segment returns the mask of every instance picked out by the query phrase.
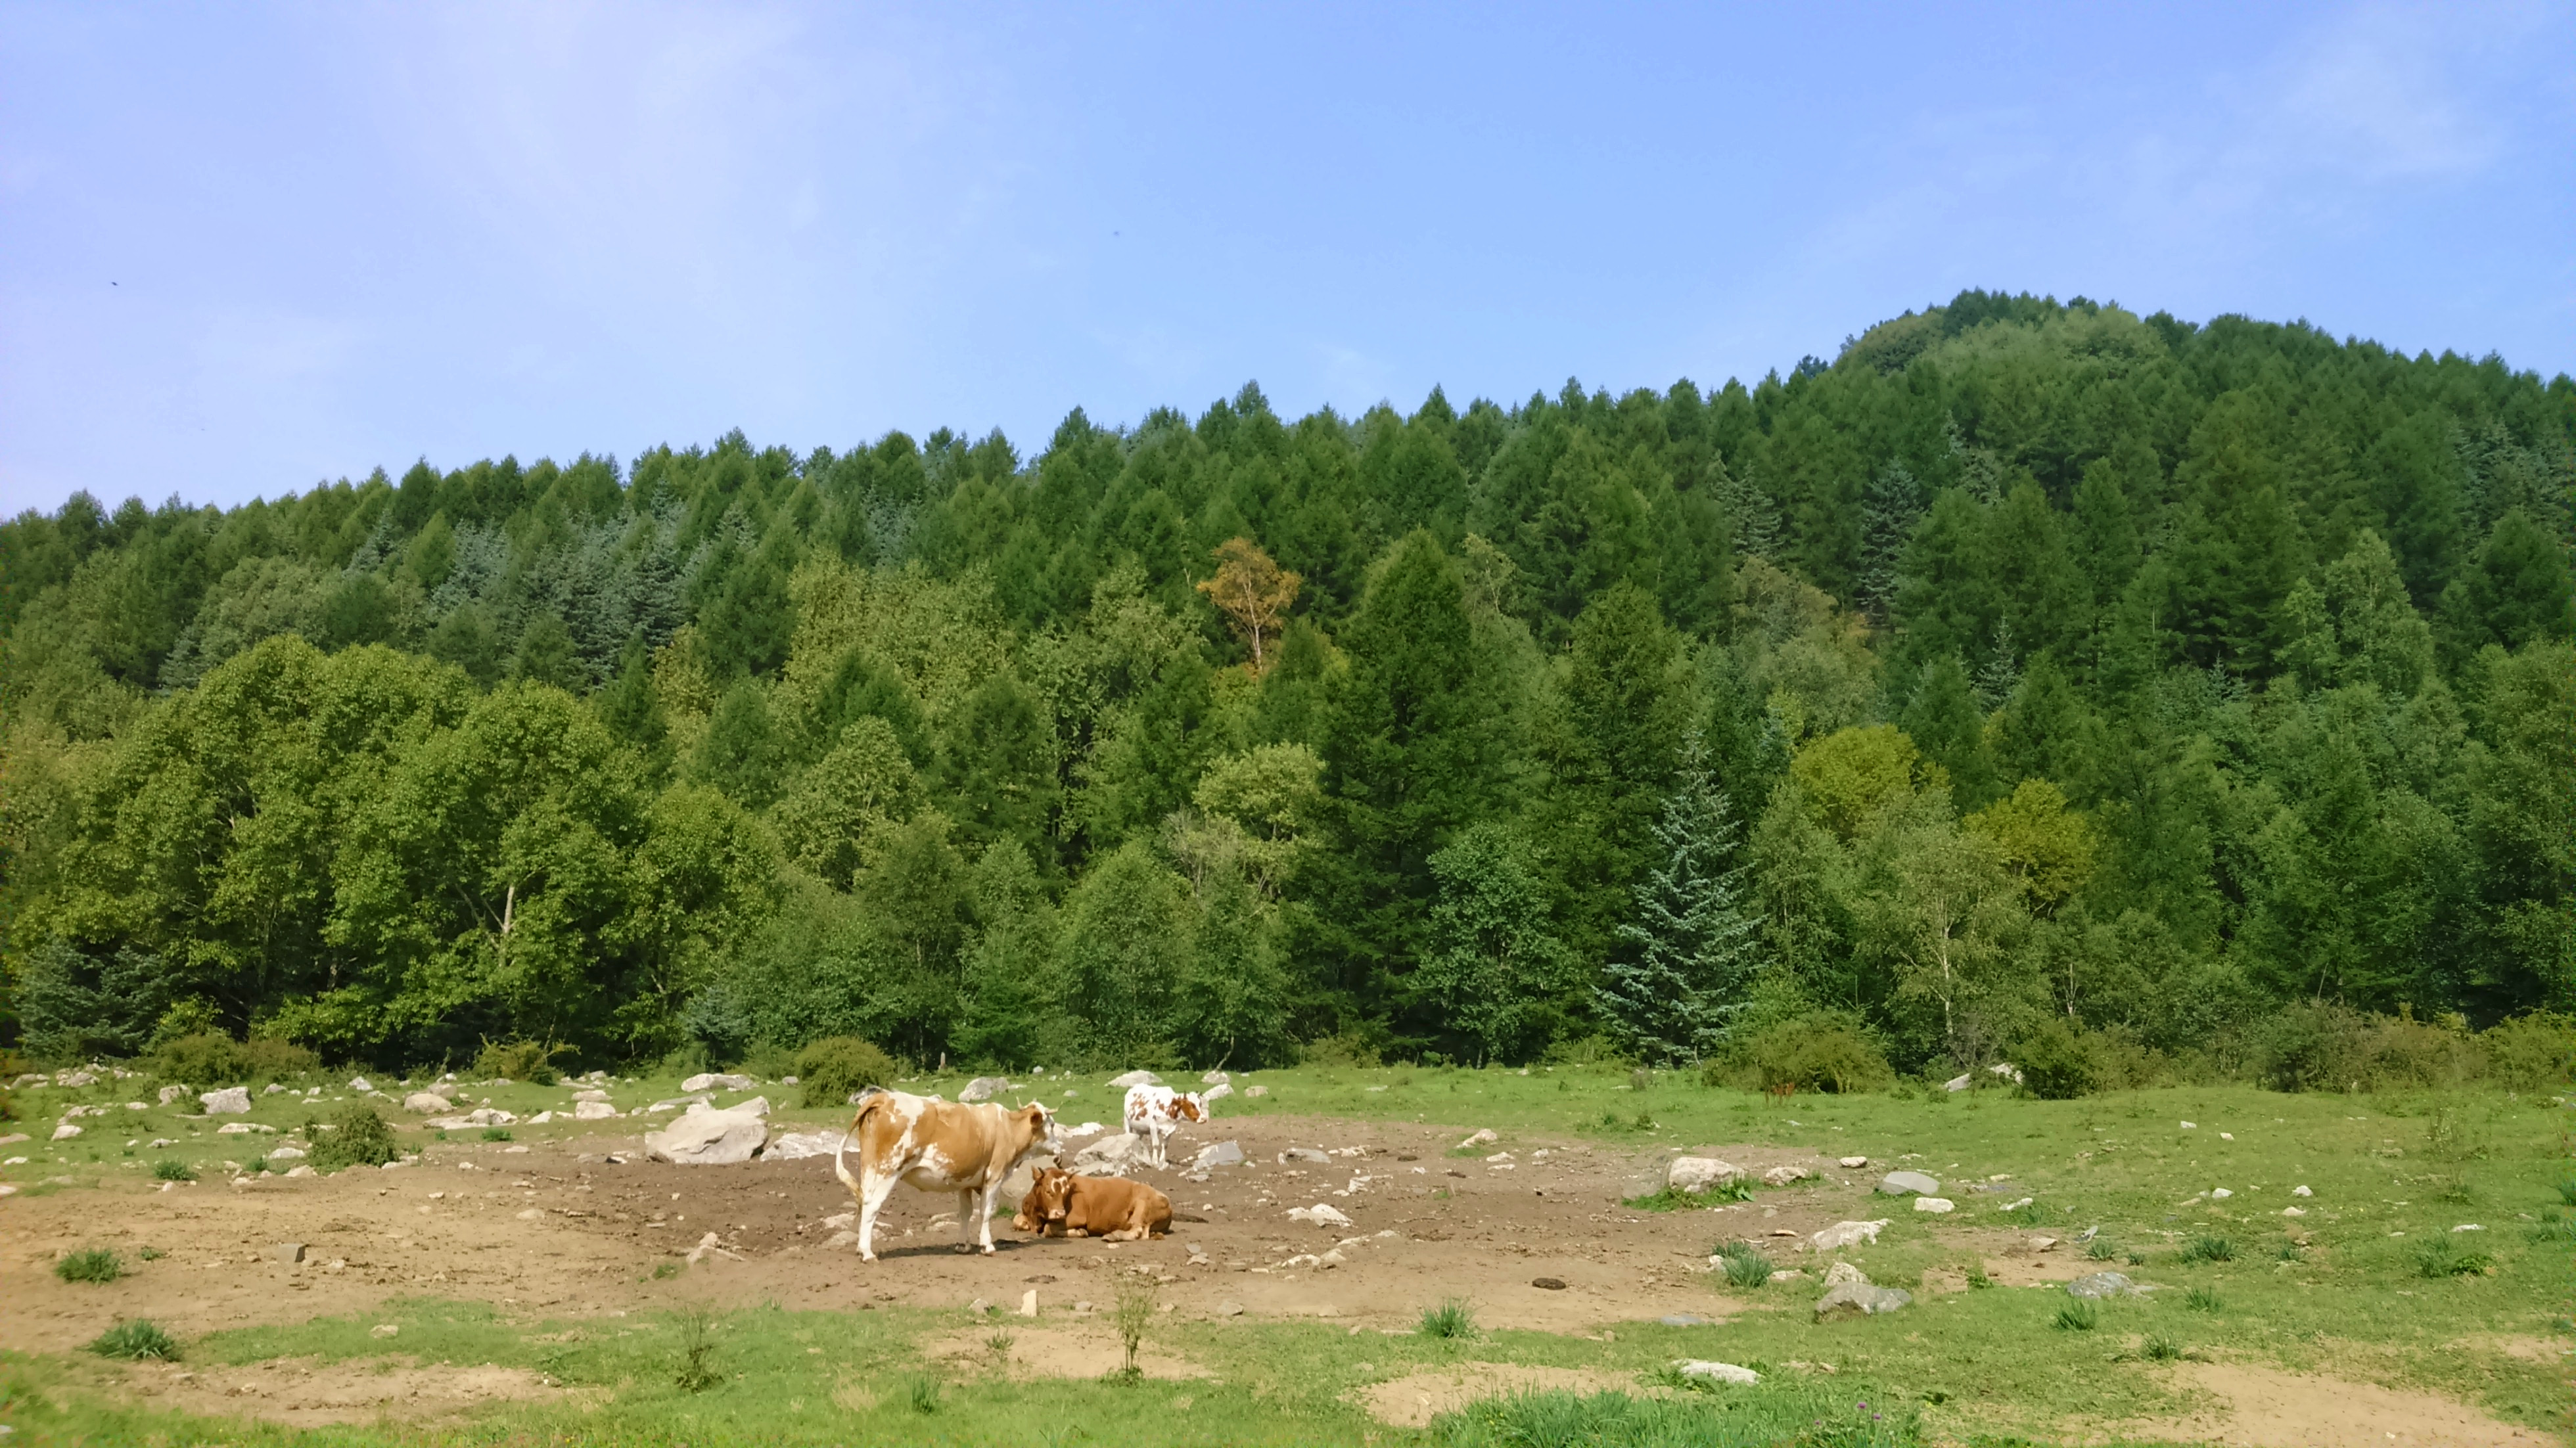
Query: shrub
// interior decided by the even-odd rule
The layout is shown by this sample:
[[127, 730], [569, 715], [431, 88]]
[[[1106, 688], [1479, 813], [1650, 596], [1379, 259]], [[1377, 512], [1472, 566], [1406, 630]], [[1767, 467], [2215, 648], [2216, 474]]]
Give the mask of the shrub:
[[117, 1280], [124, 1272], [121, 1260], [113, 1251], [102, 1248], [92, 1248], [68, 1254], [54, 1263], [55, 1276], [66, 1282], [105, 1284]]
[[2437, 1024], [2416, 1021], [2407, 1007], [2394, 1017], [2362, 1015], [2337, 1005], [2294, 1003], [2277, 1011], [2257, 1044], [2256, 1069], [2265, 1086], [2286, 1091], [2449, 1087], [2477, 1077], [2484, 1067], [2485, 1051], [2456, 1016]]
[[2492, 1258], [2486, 1253], [2471, 1251], [2461, 1246], [2453, 1235], [2443, 1234], [2422, 1242], [2415, 1251], [2415, 1269], [2420, 1277], [2437, 1279], [2450, 1276], [2483, 1273], [2492, 1267]]
[[697, 1393], [719, 1384], [723, 1378], [713, 1365], [712, 1321], [709, 1309], [702, 1305], [694, 1305], [682, 1311], [678, 1320], [680, 1357], [674, 1381], [683, 1392]]
[[2556, 1184], [2556, 1190], [2562, 1205], [2576, 1206], [2576, 1176], [2562, 1179]]
[[317, 1172], [328, 1173], [356, 1165], [380, 1166], [395, 1159], [401, 1154], [389, 1126], [371, 1106], [354, 1103], [323, 1131], [316, 1122], [307, 1122], [306, 1134], [310, 1143], [308, 1162]]
[[320, 1070], [320, 1059], [312, 1051], [285, 1041], [260, 1036], [242, 1043], [216, 1032], [199, 1032], [172, 1038], [159, 1044], [151, 1058], [153, 1071], [164, 1080], [203, 1084], [208, 1086], [271, 1081]]
[[2091, 1300], [2077, 1299], [2062, 1303], [2056, 1311], [2053, 1325], [2060, 1330], [2090, 1332], [2098, 1327], [2100, 1319], [2098, 1307]]
[[2485, 1054], [2489, 1076], [2499, 1084], [2517, 1091], [2539, 1091], [2567, 1084], [2576, 1077], [2576, 1018], [2549, 1012], [2535, 1012], [2500, 1023], [2477, 1038]]
[[2185, 1263], [2200, 1262], [2232, 1262], [2236, 1255], [2232, 1240], [2226, 1237], [2204, 1235], [2194, 1239], [2182, 1249], [2181, 1258]]
[[1752, 1243], [1739, 1241], [1722, 1247], [1719, 1255], [1723, 1273], [1730, 1285], [1745, 1288], [1758, 1287], [1765, 1284], [1777, 1266]]
[[2149, 1334], [2142, 1347], [2142, 1355], [2152, 1361], [2172, 1361], [2182, 1356], [2182, 1348], [2170, 1338], [2160, 1334]]
[[177, 1344], [160, 1328], [146, 1320], [120, 1321], [87, 1345], [89, 1351], [103, 1356], [134, 1360], [175, 1361], [180, 1356]]
[[1883, 1089], [1895, 1079], [1884, 1053], [1863, 1033], [1854, 1019], [1839, 1012], [1818, 1011], [1778, 1021], [1753, 1034], [1740, 1048], [1737, 1061], [1707, 1067], [1703, 1076], [1713, 1082], [1729, 1073], [1755, 1089], [1776, 1090], [1784, 1087], [1841, 1094]]
[[2022, 1073], [2024, 1090], [2040, 1099], [2063, 1100], [2084, 1096], [2099, 1088], [2100, 1073], [2086, 1044], [2065, 1020], [2053, 1016], [2028, 1033], [2014, 1049], [2012, 1058]]
[[2120, 1249], [2109, 1240], [2098, 1237], [2087, 1246], [2086, 1253], [2087, 1260], [2100, 1261], [2115, 1260], [2120, 1254]]
[[487, 1142], [501, 1143], [513, 1141], [513, 1135], [508, 1129], [496, 1126], [484, 1128], [480, 1133], [480, 1139]]
[[802, 1089], [802, 1104], [807, 1107], [839, 1106], [865, 1086], [891, 1084], [901, 1072], [897, 1062], [874, 1044], [853, 1035], [816, 1040], [798, 1053], [795, 1062]]
[[2194, 1286], [2185, 1292], [2183, 1300], [2187, 1309], [2207, 1313], [2216, 1313], [2222, 1306], [2221, 1299], [2214, 1289], [2204, 1286]]
[[195, 1181], [198, 1177], [196, 1170], [184, 1162], [173, 1159], [163, 1159], [155, 1163], [152, 1174], [156, 1180], [176, 1182]]
[[1356, 1069], [1372, 1069], [1382, 1065], [1382, 1054], [1377, 1043], [1367, 1036], [1356, 1032], [1344, 1032], [1339, 1034], [1321, 1037], [1302, 1043], [1297, 1050], [1297, 1059], [1302, 1065]]
[[550, 1086], [558, 1083], [559, 1075], [550, 1059], [567, 1048], [526, 1041], [497, 1043], [486, 1040], [474, 1062], [473, 1071], [479, 1076]]
[[1470, 1309], [1464, 1300], [1452, 1298], [1424, 1311], [1419, 1319], [1418, 1328], [1420, 1336], [1444, 1340], [1457, 1340], [1473, 1337], [1475, 1330]]

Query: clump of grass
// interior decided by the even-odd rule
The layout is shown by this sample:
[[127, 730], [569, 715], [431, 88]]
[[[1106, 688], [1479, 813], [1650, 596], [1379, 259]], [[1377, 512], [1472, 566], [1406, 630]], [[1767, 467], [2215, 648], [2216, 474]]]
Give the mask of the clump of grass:
[[1015, 1336], [1007, 1331], [995, 1331], [984, 1340], [984, 1345], [994, 1358], [996, 1370], [1007, 1372], [1009, 1364], [1010, 1352], [1016, 1341]]
[[1721, 1247], [1719, 1255], [1722, 1272], [1730, 1285], [1742, 1288], [1763, 1286], [1777, 1268], [1775, 1263], [1750, 1242], [1738, 1241]]
[[2559, 1179], [2555, 1188], [2563, 1206], [2576, 1206], [2576, 1175]]
[[1966, 1277], [1967, 1285], [1972, 1289], [1991, 1289], [1996, 1284], [1980, 1263], [1969, 1266]]
[[723, 1379], [714, 1364], [714, 1345], [712, 1341], [712, 1313], [703, 1305], [691, 1305], [683, 1310], [678, 1318], [680, 1358], [674, 1381], [683, 1392], [697, 1393], [718, 1385]]
[[307, 1122], [306, 1135], [310, 1145], [308, 1160], [317, 1172], [327, 1174], [355, 1165], [380, 1166], [397, 1158], [400, 1154], [390, 1127], [372, 1107], [356, 1102], [330, 1123]]
[[1475, 1336], [1475, 1328], [1469, 1306], [1463, 1299], [1451, 1298], [1432, 1308], [1425, 1309], [1419, 1320], [1418, 1331], [1424, 1337], [1443, 1340], [1462, 1340]]
[[2089, 1332], [2099, 1327], [2100, 1313], [2096, 1304], [2090, 1300], [2074, 1299], [2060, 1305], [2053, 1320], [2053, 1326], [2059, 1330]]
[[2144, 1252], [2133, 1249], [2126, 1254], [2126, 1265], [2137, 1266], [2144, 1266], [2147, 1262], [2147, 1258]]
[[506, 1128], [495, 1126], [484, 1128], [480, 1134], [482, 1140], [488, 1142], [508, 1142], [513, 1140], [513, 1134]]
[[2113, 1243], [2106, 1239], [2098, 1238], [2086, 1246], [2086, 1258], [2093, 1261], [2110, 1261], [2120, 1257], [2120, 1249]]
[[183, 1182], [196, 1180], [199, 1176], [195, 1169], [186, 1163], [175, 1159], [162, 1159], [153, 1165], [153, 1178], [160, 1181]]
[[1658, 1125], [1648, 1109], [1641, 1107], [1635, 1114], [1632, 1124], [1633, 1128], [1639, 1130], [1652, 1130]]
[[89, 1351], [104, 1356], [131, 1360], [176, 1361], [180, 1354], [176, 1342], [162, 1329], [147, 1320], [136, 1319], [117, 1323], [87, 1345]]
[[1139, 1355], [1142, 1341], [1157, 1309], [1158, 1286], [1154, 1279], [1140, 1274], [1123, 1278], [1118, 1284], [1113, 1310], [1113, 1324], [1122, 1344], [1123, 1362], [1118, 1374], [1121, 1380], [1131, 1383], [1141, 1381], [1142, 1376]]
[[2014, 1208], [2003, 1214], [2009, 1219], [2025, 1225], [2037, 1225], [2043, 1220], [2044, 1212], [2035, 1200]]
[[2220, 1296], [2212, 1289], [2205, 1286], [2194, 1286], [2186, 1291], [2183, 1301], [2187, 1309], [2207, 1313], [2217, 1313], [2223, 1306]]
[[2296, 1241], [2285, 1240], [2278, 1249], [2276, 1255], [2278, 1260], [2289, 1263], [2296, 1263], [2305, 1261], [2305, 1245]]
[[2446, 1234], [2425, 1240], [2415, 1251], [2415, 1270], [2419, 1276], [2430, 1279], [2484, 1273], [2493, 1265], [2491, 1255], [2463, 1248], [2454, 1237]]
[[2236, 1250], [2231, 1238], [2205, 1235], [2195, 1238], [2182, 1249], [2181, 1260], [2186, 1263], [2201, 1262], [2221, 1263], [2235, 1261]]
[[111, 1249], [91, 1248], [69, 1254], [57, 1261], [54, 1267], [56, 1276], [67, 1283], [111, 1283], [123, 1275], [124, 1269], [120, 1258]]
[[2172, 1339], [2161, 1334], [2149, 1334], [2141, 1349], [2143, 1357], [2153, 1361], [2170, 1361], [2180, 1358], [2182, 1354], [2182, 1347]]
[[925, 1376], [912, 1378], [908, 1385], [908, 1405], [916, 1414], [928, 1415], [936, 1413], [940, 1405], [939, 1384], [933, 1379]]
[[2568, 1217], [2553, 1209], [2544, 1210], [2540, 1222], [2531, 1230], [2534, 1240], [2546, 1242], [2576, 1243], [2576, 1217]]

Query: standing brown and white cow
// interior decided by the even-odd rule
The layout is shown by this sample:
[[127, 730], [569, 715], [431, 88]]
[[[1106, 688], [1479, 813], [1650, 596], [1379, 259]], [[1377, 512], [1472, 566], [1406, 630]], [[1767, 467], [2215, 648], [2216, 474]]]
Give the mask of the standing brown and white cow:
[[[849, 1132], [835, 1152], [834, 1173], [852, 1192], [858, 1208], [858, 1246], [862, 1260], [875, 1261], [872, 1227], [898, 1181], [926, 1191], [956, 1191], [962, 1220], [977, 1223], [982, 1253], [994, 1252], [991, 1223], [994, 1194], [1023, 1158], [1054, 1145], [1053, 1117], [1043, 1105], [1032, 1104], [1014, 1111], [993, 1103], [959, 1104], [877, 1089], [863, 1097]], [[844, 1152], [855, 1142], [859, 1166], [855, 1176], [844, 1162]]]
[[1145, 1137], [1146, 1161], [1157, 1167], [1167, 1167], [1166, 1142], [1182, 1122], [1205, 1122], [1210, 1120], [1205, 1099], [1199, 1093], [1181, 1093], [1159, 1085], [1139, 1084], [1128, 1089], [1124, 1103], [1124, 1124], [1128, 1133]]

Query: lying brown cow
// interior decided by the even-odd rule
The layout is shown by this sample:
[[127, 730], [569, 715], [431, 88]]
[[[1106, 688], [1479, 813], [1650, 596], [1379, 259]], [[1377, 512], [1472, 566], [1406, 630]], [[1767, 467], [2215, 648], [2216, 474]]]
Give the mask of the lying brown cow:
[[1087, 1178], [1062, 1169], [1048, 1168], [1039, 1170], [1013, 1221], [1019, 1229], [1052, 1236], [1097, 1236], [1108, 1241], [1133, 1241], [1168, 1232], [1173, 1215], [1169, 1197], [1149, 1185], [1119, 1178]]
[[[1032, 1104], [1015, 1111], [991, 1103], [959, 1104], [877, 1089], [865, 1095], [833, 1163], [836, 1176], [851, 1190], [858, 1206], [858, 1243], [861, 1260], [876, 1261], [871, 1239], [876, 1218], [899, 1180], [925, 1191], [958, 1192], [961, 1221], [978, 1223], [981, 1251], [994, 1252], [990, 1221], [994, 1194], [1002, 1182], [1026, 1156], [1054, 1147], [1052, 1116], [1043, 1105]], [[859, 1157], [855, 1176], [844, 1162], [844, 1153], [854, 1142]]]

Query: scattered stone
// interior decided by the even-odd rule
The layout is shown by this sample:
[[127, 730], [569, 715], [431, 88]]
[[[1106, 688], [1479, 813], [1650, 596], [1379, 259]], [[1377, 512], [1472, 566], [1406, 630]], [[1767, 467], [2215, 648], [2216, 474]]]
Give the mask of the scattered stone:
[[1674, 1159], [1666, 1168], [1665, 1182], [1670, 1189], [1694, 1194], [1705, 1192], [1714, 1187], [1743, 1178], [1746, 1174], [1742, 1169], [1719, 1159], [1706, 1157], [1682, 1156]]
[[[290, 1089], [280, 1084], [271, 1081], [263, 1090], [262, 1095], [272, 1095], [282, 1093]], [[130, 1109], [144, 1109], [141, 1103], [129, 1103]]]
[[1854, 1264], [1847, 1260], [1836, 1260], [1824, 1274], [1823, 1283], [1829, 1288], [1847, 1285], [1870, 1285], [1870, 1279]]
[[1924, 1173], [1908, 1170], [1901, 1170], [1885, 1174], [1877, 1188], [1878, 1193], [1894, 1195], [1936, 1195], [1941, 1187], [1936, 1179]]
[[248, 1088], [236, 1086], [199, 1094], [199, 1098], [207, 1115], [228, 1114], [248, 1114], [252, 1108]]
[[2031, 1238], [2029, 1244], [2032, 1250], [2036, 1252], [2047, 1252], [2055, 1249], [2059, 1244], [2059, 1240], [2052, 1236], [2043, 1235]]
[[1483, 1160], [1488, 1164], [1509, 1163], [1514, 1160], [1513, 1153], [1506, 1150], [1486, 1156]]
[[2290, 1195], [2304, 1198], [2313, 1196], [2313, 1192], [2306, 1184], [2294, 1186]]
[[302, 1263], [305, 1259], [306, 1245], [299, 1242], [288, 1242], [276, 1244], [267, 1249], [266, 1255], [273, 1260], [290, 1264]]
[[1161, 1077], [1150, 1071], [1140, 1069], [1130, 1071], [1112, 1079], [1106, 1084], [1113, 1088], [1123, 1090], [1139, 1085], [1162, 1085]]
[[970, 1104], [986, 1101], [1010, 1089], [1010, 1083], [1004, 1077], [976, 1077], [959, 1090], [958, 1102]]
[[389, 1339], [397, 1336], [400, 1330], [398, 1324], [387, 1323], [374, 1326], [371, 1330], [371, 1337], [382, 1339]]
[[403, 1109], [410, 1112], [427, 1115], [447, 1112], [453, 1109], [453, 1103], [446, 1097], [430, 1091], [412, 1092], [404, 1098]]
[[540, 1208], [531, 1207], [522, 1210], [516, 1214], [517, 1220], [528, 1221], [537, 1221], [543, 1219], [544, 1213]]
[[1775, 1187], [1783, 1187], [1812, 1177], [1816, 1174], [1805, 1166], [1791, 1165], [1780, 1165], [1763, 1172], [1762, 1179], [1766, 1184]]
[[856, 1231], [844, 1229], [835, 1233], [824, 1244], [827, 1249], [835, 1249], [855, 1246], [859, 1239]]
[[1998, 1063], [1987, 1068], [1990, 1074], [2009, 1079], [2016, 1085], [2024, 1084], [2024, 1075], [2020, 1069], [2008, 1063]]
[[298, 1177], [308, 1177], [318, 1175], [317, 1169], [307, 1164], [298, 1164], [290, 1169], [285, 1175], [291, 1178]]
[[1944, 1214], [1952, 1212], [1955, 1208], [1955, 1203], [1947, 1199], [1929, 1196], [1917, 1196], [1913, 1202], [1913, 1209], [1918, 1212], [1936, 1214]]
[[2295, 1206], [2291, 1206], [2283, 1209], [2281, 1214], [2286, 1217], [2297, 1218], [2306, 1216], [2305, 1209]]
[[695, 1093], [716, 1090], [740, 1091], [756, 1089], [761, 1083], [752, 1076], [730, 1073], [701, 1073], [684, 1079], [680, 1086], [684, 1093]]
[[2103, 1271], [2082, 1276], [2068, 1283], [2065, 1289], [2069, 1295], [2082, 1299], [2095, 1300], [2121, 1295], [2136, 1295], [2139, 1289], [2125, 1274], [2113, 1271]]
[[649, 1159], [677, 1164], [704, 1165], [739, 1164], [759, 1155], [768, 1140], [768, 1127], [761, 1114], [752, 1112], [700, 1110], [682, 1114], [661, 1131], [646, 1133], [644, 1140]]
[[1092, 1314], [1095, 1309], [1093, 1303], [1087, 1300], [1078, 1300], [1073, 1305], [1072, 1311], [1078, 1316], [1087, 1316]]
[[970, 1302], [967, 1309], [971, 1314], [979, 1316], [989, 1315], [993, 1309], [993, 1304], [985, 1298], [977, 1297]]
[[308, 1154], [304, 1149], [291, 1145], [282, 1145], [268, 1152], [268, 1160], [273, 1163], [279, 1161], [295, 1161], [304, 1159]]
[[1255, 1084], [1245, 1088], [1244, 1095], [1248, 1098], [1261, 1098], [1267, 1096], [1268, 1092], [1267, 1086], [1263, 1084]]
[[2192, 1130], [2197, 1129], [2196, 1123], [2188, 1120], [2182, 1120], [2179, 1125], [2181, 1130]]
[[2208, 1195], [2214, 1200], [2226, 1200], [2233, 1196], [2232, 1190], [2222, 1187], [2213, 1189]]
[[1060, 1137], [1071, 1138], [1079, 1138], [1096, 1134], [1105, 1129], [1102, 1123], [1095, 1121], [1087, 1121], [1078, 1125], [1060, 1128], [1057, 1133]]
[[1970, 1089], [1974, 1085], [1972, 1074], [1963, 1074], [1944, 1082], [1944, 1088], [1946, 1092], [1955, 1093]]
[[490, 1107], [479, 1107], [469, 1113], [433, 1119], [424, 1124], [437, 1129], [457, 1130], [517, 1124], [518, 1118], [510, 1112]]
[[189, 1089], [184, 1085], [172, 1084], [162, 1086], [157, 1093], [159, 1104], [165, 1107], [187, 1095]]
[[1724, 1362], [1701, 1360], [1686, 1360], [1677, 1362], [1676, 1367], [1680, 1374], [1686, 1377], [1706, 1379], [1738, 1385], [1754, 1385], [1760, 1381], [1760, 1375], [1752, 1369]]
[[71, 1088], [85, 1087], [96, 1083], [100, 1076], [88, 1071], [71, 1070], [57, 1073], [55, 1084], [60, 1087]]
[[1291, 1146], [1277, 1155], [1277, 1163], [1302, 1162], [1321, 1164], [1331, 1164], [1332, 1158], [1329, 1153], [1319, 1149], [1303, 1147]]
[[1240, 1302], [1230, 1300], [1219, 1302], [1215, 1310], [1219, 1317], [1237, 1317], [1243, 1315], [1246, 1309]]
[[1911, 1303], [1911, 1295], [1904, 1290], [1861, 1284], [1846, 1284], [1830, 1289], [1817, 1304], [1814, 1312], [1819, 1319], [1839, 1316], [1878, 1315], [1893, 1312]]
[[1858, 1245], [1874, 1245], [1880, 1230], [1890, 1223], [1888, 1218], [1869, 1221], [1844, 1221], [1814, 1233], [1803, 1246], [1805, 1250], [1820, 1252], [1839, 1250]]
[[1866, 1156], [1847, 1156], [1838, 1159], [1838, 1165], [1845, 1169], [1864, 1169], [1870, 1164], [1870, 1159]]
[[1230, 1074], [1221, 1069], [1213, 1069], [1203, 1074], [1202, 1079], [1202, 1085], [1211, 1086], [1230, 1083], [1231, 1079]]
[[1532, 1279], [1531, 1286], [1542, 1290], [1557, 1291], [1567, 1290], [1567, 1285], [1562, 1279], [1550, 1276], [1543, 1276]]
[[1463, 1150], [1498, 1142], [1500, 1137], [1494, 1130], [1487, 1128], [1477, 1131], [1457, 1144], [1457, 1149]]
[[701, 1093], [693, 1096], [686, 1096], [658, 1101], [643, 1109], [644, 1114], [657, 1114], [668, 1111], [702, 1107], [713, 1108], [712, 1095]]
[[1115, 1176], [1128, 1166], [1143, 1163], [1144, 1139], [1122, 1131], [1111, 1135], [1106, 1135], [1080, 1149], [1075, 1155], [1071, 1170], [1082, 1176]]
[[1028, 1318], [1036, 1318], [1039, 1314], [1038, 1292], [1034, 1287], [1023, 1293], [1018, 1311], [1020, 1316]]
[[[1782, 1284], [1805, 1280], [1809, 1274], [1799, 1269], [1780, 1269], [1771, 1273], [1765, 1281], [1771, 1284]], [[1718, 1266], [1722, 1259], [1712, 1257], [1711, 1266]]]
[[[1232, 1084], [1221, 1082], [1206, 1089], [1202, 1094], [1202, 1103], [1212, 1103], [1235, 1094]], [[1256, 1087], [1255, 1091], [1261, 1089]]]
[[350, 1079], [346, 1085], [349, 1090], [364, 1093], [372, 1092], [376, 1089], [371, 1082], [363, 1076], [357, 1076]]
[[2484, 1225], [2471, 1223], [2456, 1225], [2450, 1230], [2454, 1233], [2469, 1232], [2476, 1232], [2485, 1230]]
[[1192, 1170], [1204, 1171], [1214, 1167], [1240, 1165], [1247, 1159], [1237, 1141], [1228, 1140], [1203, 1147], [1192, 1160]]
[[574, 1093], [573, 1099], [575, 1103], [592, 1102], [605, 1103], [611, 1100], [610, 1093], [603, 1089], [593, 1087], [583, 1089]]
[[51, 1140], [59, 1141], [77, 1138], [83, 1134], [83, 1128], [67, 1121], [58, 1124], [51, 1134]]
[[710, 1231], [703, 1235], [698, 1244], [686, 1253], [686, 1261], [692, 1265], [696, 1265], [711, 1256], [737, 1261], [743, 1260], [739, 1254], [722, 1247], [717, 1233]]
[[1319, 1203], [1311, 1207], [1299, 1207], [1290, 1209], [1287, 1214], [1291, 1219], [1321, 1226], [1348, 1227], [1353, 1225], [1352, 1219], [1338, 1209], [1327, 1204]]
[[811, 1132], [787, 1132], [774, 1135], [762, 1153], [763, 1160], [790, 1160], [831, 1155], [842, 1147], [844, 1133], [838, 1130]]
[[[2024, 1197], [2004, 1206], [1997, 1208], [1998, 1212], [2012, 1212], [2031, 1205], [2034, 1199], [2029, 1197]], [[1980, 1188], [1971, 1187], [1972, 1191]]]

